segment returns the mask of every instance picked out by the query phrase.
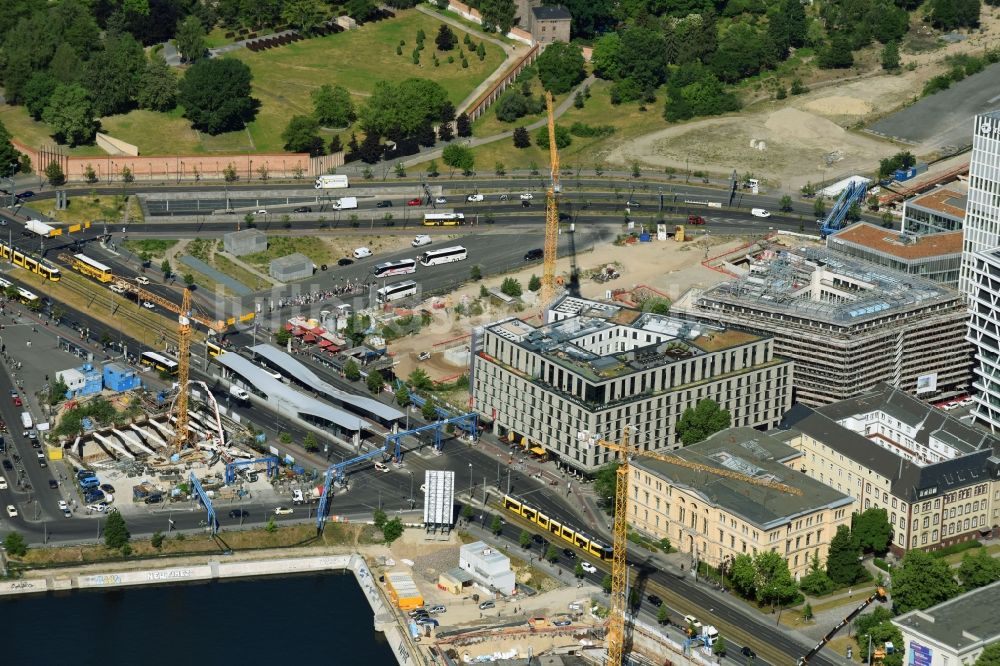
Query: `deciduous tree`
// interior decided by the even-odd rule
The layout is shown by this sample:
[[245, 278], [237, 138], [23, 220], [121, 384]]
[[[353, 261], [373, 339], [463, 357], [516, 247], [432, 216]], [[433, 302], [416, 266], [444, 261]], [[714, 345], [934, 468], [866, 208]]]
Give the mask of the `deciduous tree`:
[[561, 94], [569, 91], [584, 78], [584, 59], [581, 48], [577, 45], [563, 42], [556, 42], [547, 46], [538, 58], [536, 64], [540, 81], [545, 89], [556, 94]]
[[929, 553], [918, 550], [910, 550], [905, 555], [901, 565], [892, 571], [892, 589], [894, 606], [901, 614], [917, 608], [921, 610], [951, 598], [959, 592], [959, 588], [948, 565], [944, 560], [932, 557]]
[[863, 551], [881, 554], [887, 551], [892, 532], [892, 526], [889, 522], [887, 510], [878, 508], [870, 508], [861, 513], [854, 516], [852, 527], [852, 532], [858, 544]]
[[617, 471], [619, 466], [619, 462], [613, 462], [605, 465], [600, 468], [595, 475], [594, 486], [594, 490], [601, 504], [609, 513], [613, 514], [615, 505], [615, 495], [617, 484]]
[[480, 13], [481, 13], [483, 29], [488, 32], [495, 31], [501, 34], [505, 34], [511, 30], [516, 13], [516, 7], [513, 0], [481, 0], [479, 6]]
[[131, 537], [125, 521], [120, 512], [113, 510], [107, 514], [107, 518], [104, 530], [104, 538], [105, 544], [108, 548], [117, 549], [122, 549], [127, 545]]
[[451, 144], [444, 149], [442, 155], [442, 159], [445, 164], [454, 168], [464, 171], [470, 171], [474, 166], [474, 157], [472, 151], [468, 147], [457, 144]]
[[232, 130], [242, 129], [248, 121], [252, 119], [259, 103], [250, 96], [252, 75], [248, 66], [235, 58], [219, 58], [198, 61], [188, 70], [180, 85], [178, 100], [184, 107], [185, 117], [191, 120], [195, 128], [213, 135]]
[[285, 23], [294, 27], [304, 34], [310, 34], [322, 23], [326, 16], [326, 8], [320, 0], [288, 0], [282, 9], [281, 16]]
[[141, 79], [137, 100], [140, 108], [158, 111], [168, 111], [176, 106], [178, 83], [176, 76], [161, 54], [153, 53], [147, 63]]
[[49, 104], [43, 112], [43, 120], [54, 129], [54, 136], [59, 143], [67, 143], [72, 146], [90, 143], [94, 138], [97, 126], [95, 121], [94, 107], [87, 91], [78, 84], [59, 85], [50, 97]]
[[861, 552], [860, 547], [847, 526], [840, 525], [830, 543], [826, 565], [827, 574], [832, 581], [839, 585], [850, 585], [864, 579], [864, 569], [859, 560]]
[[175, 38], [176, 47], [184, 62], [195, 62], [204, 58], [207, 54], [206, 33], [200, 20], [195, 15], [191, 15], [177, 24]]
[[325, 84], [312, 93], [312, 99], [314, 107], [313, 115], [323, 127], [339, 128], [348, 126], [357, 119], [357, 115], [348, 90], [342, 86]]
[[1000, 580], [1000, 561], [993, 557], [986, 548], [975, 549], [975, 555], [966, 551], [958, 569], [958, 578], [965, 590], [970, 590], [987, 585]]
[[700, 442], [712, 435], [730, 426], [731, 418], [729, 412], [719, 407], [718, 403], [710, 399], [705, 399], [698, 402], [694, 408], [687, 408], [682, 415], [677, 425], [677, 434], [685, 446]]
[[322, 155], [324, 151], [324, 143], [319, 134], [319, 122], [312, 116], [298, 115], [291, 118], [282, 133], [285, 149], [294, 152], [306, 152], [313, 156]]

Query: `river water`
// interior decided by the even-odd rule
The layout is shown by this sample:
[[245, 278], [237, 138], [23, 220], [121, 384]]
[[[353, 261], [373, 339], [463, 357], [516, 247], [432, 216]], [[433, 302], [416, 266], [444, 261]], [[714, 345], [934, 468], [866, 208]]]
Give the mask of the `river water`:
[[108, 591], [83, 591], [0, 598], [0, 654], [4, 663], [13, 666], [58, 665], [143, 666], [258, 665], [274, 666], [288, 664], [390, 666], [397, 663], [381, 633], [374, 631], [372, 611], [352, 574], [303, 575], [131, 588]]

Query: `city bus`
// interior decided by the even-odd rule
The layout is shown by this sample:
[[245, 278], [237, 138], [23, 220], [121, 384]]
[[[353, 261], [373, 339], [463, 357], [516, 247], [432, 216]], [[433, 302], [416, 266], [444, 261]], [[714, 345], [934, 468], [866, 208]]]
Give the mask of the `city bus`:
[[112, 270], [111, 268], [83, 254], [75, 254], [73, 257], [72, 267], [79, 272], [95, 279], [103, 283], [109, 282], [113, 279]]
[[467, 249], [461, 246], [450, 247], [426, 251], [420, 255], [419, 262], [424, 266], [430, 266], [464, 260], [467, 258]]
[[159, 372], [175, 376], [178, 372], [178, 363], [167, 357], [159, 353], [146, 351], [141, 354], [140, 359], [140, 364], [153, 368]]
[[377, 264], [373, 269], [373, 275], [377, 278], [381, 278], [390, 276], [414, 273], [416, 270], [416, 261], [412, 259], [405, 259]]
[[34, 306], [40, 302], [39, 298], [36, 294], [21, 287], [17, 287], [11, 282], [3, 278], [0, 278], [0, 289], [5, 290], [11, 287], [15, 287], [18, 295], [17, 297], [20, 302], [26, 305]]
[[428, 213], [424, 215], [422, 224], [425, 226], [457, 226], [465, 224], [465, 218], [464, 214], [458, 213]]
[[385, 303], [415, 295], [417, 292], [417, 283], [413, 281], [405, 281], [384, 287], [376, 291], [376, 299], [378, 303]]

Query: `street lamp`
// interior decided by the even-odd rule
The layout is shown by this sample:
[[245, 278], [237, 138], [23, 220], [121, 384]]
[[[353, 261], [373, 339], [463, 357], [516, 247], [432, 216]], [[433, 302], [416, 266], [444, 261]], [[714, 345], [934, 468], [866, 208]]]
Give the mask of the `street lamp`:
[[473, 475], [472, 465], [471, 461], [468, 465], [470, 476], [470, 487], [469, 491], [470, 497], [470, 504], [473, 498]]
[[413, 480], [414, 476], [412, 470], [406, 469], [407, 473], [409, 474], [410, 480], [410, 496], [409, 500], [411, 511], [414, 507], [415, 503], [413, 495]]

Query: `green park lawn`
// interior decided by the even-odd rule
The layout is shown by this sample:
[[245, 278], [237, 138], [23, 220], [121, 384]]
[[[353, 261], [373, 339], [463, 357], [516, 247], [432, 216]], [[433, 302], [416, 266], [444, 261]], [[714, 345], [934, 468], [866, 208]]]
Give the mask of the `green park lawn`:
[[[245, 62], [253, 73], [254, 96], [263, 104], [255, 121], [249, 125], [257, 151], [281, 151], [283, 143], [280, 136], [290, 116], [310, 113], [312, 109], [311, 92], [324, 84], [340, 84], [350, 91], [357, 107], [362, 104], [378, 80], [397, 82], [410, 78], [427, 78], [436, 81], [447, 91], [449, 99], [457, 105], [503, 62], [504, 56], [499, 47], [486, 43], [486, 58], [482, 62], [473, 53], [467, 56], [469, 68], [462, 68], [458, 54], [463, 34], [459, 34], [459, 46], [452, 51], [456, 62], [449, 64], [443, 52], [438, 54], [440, 65], [435, 68], [430, 55], [435, 49], [433, 40], [442, 22], [415, 10], [398, 11], [396, 19], [366, 24], [355, 30], [302, 41], [264, 52], [235, 51], [231, 55]], [[419, 65], [413, 64], [411, 57], [418, 29], [423, 29], [426, 38]], [[402, 55], [396, 55], [396, 46], [403, 39]], [[350, 132], [344, 131], [342, 137], [345, 143]]]
[[[102, 131], [137, 146], [141, 155], [158, 155], [247, 152], [279, 152], [283, 150], [282, 132], [291, 116], [310, 113], [312, 109], [311, 92], [324, 84], [340, 84], [351, 92], [356, 105], [361, 106], [378, 80], [399, 81], [415, 77], [432, 79], [443, 86], [452, 102], [457, 105], [502, 63], [505, 56], [498, 46], [486, 42], [486, 58], [481, 62], [474, 53], [468, 54], [468, 68], [462, 68], [458, 55], [464, 33], [458, 31], [459, 45], [451, 52], [456, 62], [448, 64], [446, 54], [439, 53], [440, 66], [433, 67], [431, 56], [440, 21], [415, 10], [398, 11], [397, 18], [363, 25], [357, 30], [309, 39], [257, 53], [242, 48], [227, 55], [246, 62], [253, 74], [253, 96], [262, 103], [257, 118], [244, 130], [212, 136], [193, 130], [179, 108], [165, 114], [138, 110], [101, 119]], [[34, 121], [22, 106], [0, 105], [0, 120], [12, 135], [30, 146], [52, 145], [51, 130], [46, 124]], [[419, 65], [413, 64], [411, 57], [419, 28], [424, 30], [426, 38]], [[95, 145], [67, 148], [68, 154], [82, 156], [106, 154]], [[396, 55], [396, 45], [404, 39], [403, 55]], [[350, 129], [341, 131], [345, 144]]]

